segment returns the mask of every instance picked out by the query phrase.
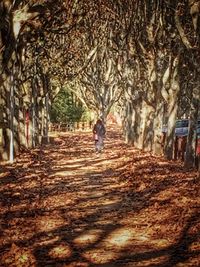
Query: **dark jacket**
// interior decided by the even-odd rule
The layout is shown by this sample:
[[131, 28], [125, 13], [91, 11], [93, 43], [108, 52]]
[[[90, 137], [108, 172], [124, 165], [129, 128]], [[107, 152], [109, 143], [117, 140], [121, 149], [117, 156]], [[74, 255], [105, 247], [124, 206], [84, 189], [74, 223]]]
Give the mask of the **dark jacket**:
[[103, 124], [104, 123], [97, 123], [94, 125], [93, 132], [93, 133], [98, 135], [99, 136], [104, 137], [104, 136], [106, 132], [105, 128]]

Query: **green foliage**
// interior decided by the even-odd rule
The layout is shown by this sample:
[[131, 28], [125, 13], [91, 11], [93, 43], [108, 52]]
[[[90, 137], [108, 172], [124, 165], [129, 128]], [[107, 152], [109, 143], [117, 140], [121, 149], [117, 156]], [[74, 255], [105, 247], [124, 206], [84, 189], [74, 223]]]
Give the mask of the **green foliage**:
[[86, 111], [81, 102], [76, 100], [75, 99], [74, 95], [66, 89], [62, 88], [54, 100], [50, 113], [51, 122], [64, 122], [62, 123], [70, 122], [79, 121], [83, 118], [82, 117]]

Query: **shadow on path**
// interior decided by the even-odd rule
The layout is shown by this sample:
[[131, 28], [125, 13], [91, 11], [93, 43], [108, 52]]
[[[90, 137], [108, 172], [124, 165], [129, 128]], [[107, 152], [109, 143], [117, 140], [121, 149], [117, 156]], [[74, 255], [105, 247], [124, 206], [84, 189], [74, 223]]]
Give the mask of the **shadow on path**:
[[125, 144], [121, 140], [120, 133], [110, 131], [107, 136], [104, 153], [95, 155], [90, 133], [66, 133], [56, 138], [53, 144], [28, 154], [23, 154], [13, 166], [5, 166], [5, 172], [0, 178], [1, 207], [0, 216], [1, 229], [0, 246], [1, 266], [98, 266], [161, 266], [165, 267], [178, 266], [199, 266], [200, 262], [200, 237], [199, 228], [200, 224], [199, 209], [199, 187], [193, 173], [186, 173], [182, 166], [175, 163], [170, 163], [158, 157], [153, 157], [147, 153], [143, 153]]

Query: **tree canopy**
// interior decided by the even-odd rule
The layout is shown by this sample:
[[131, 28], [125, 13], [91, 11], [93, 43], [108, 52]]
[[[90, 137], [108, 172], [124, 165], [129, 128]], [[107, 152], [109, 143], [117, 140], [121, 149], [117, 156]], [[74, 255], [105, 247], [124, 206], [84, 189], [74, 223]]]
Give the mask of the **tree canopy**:
[[50, 114], [50, 118], [52, 123], [57, 123], [78, 122], [79, 121], [83, 118], [86, 111], [81, 102], [74, 99], [74, 95], [70, 93], [67, 89], [63, 88], [59, 91], [59, 92], [57, 96], [55, 98], [51, 107]]
[[[0, 79], [2, 116], [2, 144], [9, 138], [9, 131], [14, 132], [16, 128], [23, 128], [23, 109], [29, 109], [31, 113], [32, 131], [33, 140], [46, 127], [41, 126], [42, 117], [45, 113], [49, 114], [49, 107], [62, 86], [68, 83], [72, 84], [74, 94], [91, 109], [106, 118], [114, 104], [119, 111], [123, 120], [123, 127], [127, 142], [132, 142], [137, 147], [157, 153], [161, 153], [160, 135], [163, 121], [168, 124], [168, 131], [164, 150], [167, 157], [172, 159], [174, 128], [177, 117], [185, 116], [191, 118], [191, 137], [188, 141], [188, 149], [192, 147], [195, 125], [198, 116], [200, 93], [199, 85], [200, 59], [199, 44], [200, 30], [199, 23], [200, 1], [194, 0], [156, 0], [125, 1], [119, 0], [78, 1], [74, 0], [13, 1], [5, 0], [0, 2], [0, 63], [1, 67]], [[24, 142], [17, 140], [16, 146]]]

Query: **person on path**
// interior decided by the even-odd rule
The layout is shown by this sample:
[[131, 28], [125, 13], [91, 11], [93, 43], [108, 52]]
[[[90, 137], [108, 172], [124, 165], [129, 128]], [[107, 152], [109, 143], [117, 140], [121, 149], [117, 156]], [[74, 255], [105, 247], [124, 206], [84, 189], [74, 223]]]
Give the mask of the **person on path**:
[[105, 127], [101, 119], [98, 119], [93, 128], [93, 131], [95, 143], [95, 148], [96, 152], [101, 152], [103, 150], [104, 144], [104, 139], [106, 131]]

